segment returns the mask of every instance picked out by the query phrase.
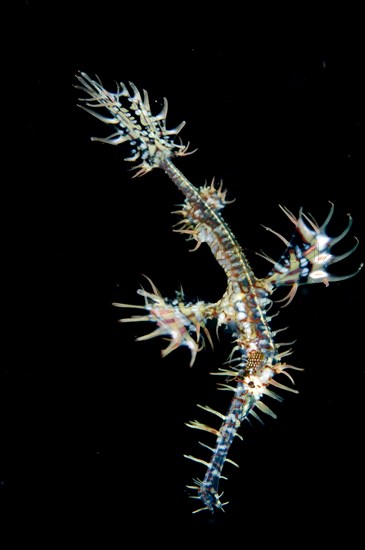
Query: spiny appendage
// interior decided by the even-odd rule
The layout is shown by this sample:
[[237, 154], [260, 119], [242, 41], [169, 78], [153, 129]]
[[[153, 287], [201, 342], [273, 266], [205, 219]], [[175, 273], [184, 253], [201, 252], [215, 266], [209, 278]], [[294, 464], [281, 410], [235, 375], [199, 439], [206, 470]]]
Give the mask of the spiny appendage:
[[[235, 199], [229, 200], [226, 199], [227, 191], [223, 189], [223, 183], [222, 179], [216, 187], [214, 177], [209, 185], [205, 184], [196, 190], [202, 202], [193, 201], [186, 198], [183, 204], [179, 205], [182, 208], [173, 212], [174, 214], [181, 215], [182, 219], [175, 224], [174, 227], [182, 226], [178, 229], [174, 229], [175, 232], [189, 235], [188, 240], [197, 240], [197, 246], [192, 250], [196, 250], [203, 243], [199, 239], [199, 233], [196, 229], [198, 225], [202, 223], [209, 214], [209, 207], [216, 215], [228, 204], [234, 203]], [[201, 209], [203, 204], [204, 210]]]
[[[207, 183], [198, 189], [199, 193], [202, 198], [214, 211], [218, 212], [225, 207], [225, 205], [235, 202], [235, 199], [230, 200], [226, 200], [227, 190], [223, 189], [223, 180], [220, 180], [218, 186], [217, 186], [215, 182], [215, 178], [213, 177], [209, 186]], [[189, 210], [187, 207], [187, 211]]]
[[143, 336], [138, 337], [136, 341], [141, 341], [160, 336], [167, 336], [170, 340], [168, 347], [162, 351], [162, 356], [164, 357], [174, 350], [181, 346], [187, 346], [191, 353], [190, 367], [194, 363], [197, 353], [204, 347], [205, 341], [201, 332], [202, 329], [209, 343], [213, 346], [211, 337], [205, 325], [206, 315], [206, 311], [211, 308], [211, 304], [206, 304], [201, 301], [194, 303], [184, 303], [182, 290], [176, 293], [176, 297], [173, 301], [162, 297], [159, 291], [149, 278], [147, 277], [152, 289], [151, 293], [142, 288], [136, 292], [145, 298], [145, 305], [134, 305], [119, 303], [113, 303], [114, 306], [125, 308], [133, 308], [146, 310], [148, 313], [144, 315], [121, 319], [120, 322], [128, 322], [151, 321], [156, 322], [157, 328], [153, 332]]
[[218, 417], [223, 421], [219, 430], [195, 420], [186, 424], [188, 427], [210, 433], [216, 436], [216, 443], [214, 448], [199, 442], [202, 446], [207, 448], [213, 453], [209, 462], [190, 455], [184, 457], [206, 466], [206, 472], [203, 480], [194, 480], [195, 484], [186, 486], [198, 493], [190, 497], [200, 499], [204, 505], [193, 513], [205, 510], [213, 512], [215, 508], [223, 510], [224, 503], [220, 502], [223, 493], [219, 494], [219, 483], [221, 478], [228, 479], [221, 475], [225, 461], [238, 467], [238, 465], [227, 457], [231, 445], [235, 437], [241, 437], [237, 431], [242, 422], [250, 415], [262, 422], [255, 409], [276, 418], [275, 413], [261, 400], [265, 396], [281, 401], [282, 397], [270, 389], [269, 385], [280, 390], [299, 393], [294, 389], [276, 381], [273, 376], [283, 373], [287, 375], [293, 384], [294, 382], [287, 369], [303, 370], [281, 362], [282, 357], [290, 354], [290, 350], [276, 355], [273, 361], [268, 357], [268, 363], [274, 363], [267, 366], [265, 355], [257, 350], [249, 353], [241, 365], [227, 369], [220, 369], [220, 373], [212, 373], [226, 376], [230, 382], [234, 381], [236, 385], [222, 384], [221, 389], [232, 391], [234, 395], [229, 409], [226, 416], [209, 407], [197, 405], [202, 409]]
[[[184, 121], [175, 128], [168, 130], [166, 124], [168, 105], [167, 98], [163, 99], [163, 107], [160, 113], [156, 115], [152, 115], [147, 91], [143, 90], [143, 99], [139, 90], [133, 83], [129, 82], [132, 94], [123, 82], [117, 83], [117, 92], [109, 92], [103, 86], [100, 80], [93, 80], [86, 74], [82, 72], [76, 76], [81, 85], [74, 86], [87, 94], [88, 98], [79, 98], [84, 104], [79, 106], [106, 124], [115, 125], [116, 132], [105, 138], [92, 138], [93, 141], [98, 141], [109, 144], [116, 145], [129, 141], [131, 146], [131, 156], [125, 159], [132, 162], [140, 158], [142, 162], [135, 167], [138, 171], [135, 175], [142, 175], [159, 166], [164, 159], [179, 156], [183, 156], [193, 152], [188, 152], [189, 144], [174, 143], [175, 138], [185, 125]], [[96, 111], [102, 107], [113, 116], [105, 116]]]
[[349, 221], [347, 226], [341, 234], [336, 237], [329, 237], [326, 232], [327, 227], [332, 217], [334, 210], [334, 206], [331, 202], [331, 208], [325, 221], [320, 227], [311, 215], [303, 213], [301, 208], [297, 219], [286, 207], [279, 206], [296, 227], [290, 242], [277, 232], [265, 226], [264, 227], [280, 238], [288, 247], [277, 263], [266, 255], [260, 255], [275, 265], [265, 280], [267, 284], [271, 284], [275, 287], [286, 285], [292, 285], [292, 289], [282, 301], [286, 301], [286, 306], [292, 301], [299, 285], [322, 282], [327, 286], [331, 282], [346, 280], [357, 274], [364, 264], [361, 264], [356, 272], [348, 275], [338, 276], [328, 273], [328, 266], [344, 259], [354, 252], [358, 245], [358, 239], [352, 248], [343, 254], [336, 256], [331, 253], [332, 247], [342, 240], [348, 233], [352, 224], [352, 217], [348, 214]]

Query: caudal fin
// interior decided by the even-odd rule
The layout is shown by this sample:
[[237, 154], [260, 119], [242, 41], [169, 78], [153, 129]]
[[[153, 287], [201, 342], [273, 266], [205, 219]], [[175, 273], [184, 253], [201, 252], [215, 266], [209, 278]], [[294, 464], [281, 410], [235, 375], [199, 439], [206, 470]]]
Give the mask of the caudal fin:
[[[130, 92], [125, 84], [119, 83], [115, 92], [109, 92], [103, 86], [100, 80], [94, 80], [81, 71], [76, 77], [81, 85], [74, 86], [89, 96], [79, 100], [84, 103], [79, 106], [106, 124], [114, 125], [116, 131], [106, 138], [95, 138], [91, 140], [116, 145], [129, 141], [131, 148], [131, 155], [124, 160], [131, 161], [142, 161], [134, 168], [138, 170], [137, 175], [142, 175], [154, 168], [159, 167], [162, 161], [178, 156], [186, 155], [188, 147], [180, 143], [175, 143], [175, 139], [185, 124], [184, 121], [175, 128], [168, 130], [166, 126], [166, 119], [168, 108], [167, 98], [163, 100], [163, 107], [160, 113], [152, 116], [147, 92], [143, 90], [142, 96], [138, 89], [133, 83], [129, 82]], [[103, 112], [107, 111], [110, 116], [106, 116]]]

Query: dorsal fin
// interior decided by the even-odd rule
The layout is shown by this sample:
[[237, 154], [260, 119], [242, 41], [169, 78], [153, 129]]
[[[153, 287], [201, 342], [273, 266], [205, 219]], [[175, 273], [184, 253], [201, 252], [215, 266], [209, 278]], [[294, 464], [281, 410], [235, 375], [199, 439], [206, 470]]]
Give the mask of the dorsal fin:
[[330, 282], [345, 280], [355, 275], [362, 268], [362, 263], [357, 271], [348, 275], [338, 276], [328, 273], [327, 269], [329, 265], [340, 261], [350, 255], [357, 247], [358, 243], [357, 238], [355, 245], [345, 253], [337, 256], [331, 254], [331, 248], [346, 236], [352, 224], [352, 217], [348, 216], [348, 225], [338, 237], [329, 237], [326, 232], [327, 227], [334, 211], [334, 206], [331, 202], [331, 208], [325, 221], [320, 227], [315, 221], [311, 215], [306, 215], [301, 209], [297, 218], [285, 207], [279, 206], [295, 225], [295, 230], [289, 242], [270, 228], [266, 228], [281, 238], [288, 245], [284, 253], [267, 276], [266, 281], [275, 287], [282, 286], [293, 286], [286, 299], [286, 306], [292, 300], [299, 285], [323, 282], [327, 287]]

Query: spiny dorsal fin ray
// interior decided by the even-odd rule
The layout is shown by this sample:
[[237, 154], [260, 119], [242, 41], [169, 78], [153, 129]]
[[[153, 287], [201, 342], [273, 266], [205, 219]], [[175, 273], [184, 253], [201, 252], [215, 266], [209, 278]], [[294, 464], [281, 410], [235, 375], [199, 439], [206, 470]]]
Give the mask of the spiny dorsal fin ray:
[[341, 281], [352, 277], [358, 273], [363, 264], [353, 273], [346, 275], [335, 275], [328, 273], [327, 269], [329, 265], [336, 263], [346, 258], [356, 250], [358, 243], [358, 239], [351, 249], [340, 255], [336, 256], [331, 253], [332, 247], [343, 239], [349, 231], [352, 224], [351, 215], [345, 229], [336, 237], [330, 237], [326, 232], [327, 227], [333, 215], [334, 206], [331, 202], [331, 207], [324, 223], [320, 226], [310, 214], [304, 214], [301, 208], [297, 219], [286, 207], [279, 205], [281, 209], [296, 227], [290, 242], [277, 232], [266, 227], [264, 227], [279, 237], [288, 247], [278, 262], [275, 262], [272, 270], [265, 280], [267, 284], [271, 284], [275, 288], [281, 286], [293, 286], [288, 295], [280, 301], [286, 301], [284, 307], [291, 302], [299, 285], [322, 282], [327, 286], [331, 282]]

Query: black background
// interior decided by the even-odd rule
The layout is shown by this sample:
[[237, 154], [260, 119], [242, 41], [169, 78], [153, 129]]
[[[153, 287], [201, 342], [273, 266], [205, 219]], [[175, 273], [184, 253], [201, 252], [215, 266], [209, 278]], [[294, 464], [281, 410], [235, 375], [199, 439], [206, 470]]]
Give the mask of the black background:
[[364, 377], [362, 332], [363, 273], [345, 282], [301, 288], [294, 302], [272, 323], [276, 327], [291, 325], [282, 340], [297, 340], [291, 362], [306, 371], [294, 374], [299, 395], [286, 394], [284, 403], [272, 405], [279, 419], [242, 426], [243, 442], [236, 441], [230, 456], [241, 469], [225, 468], [230, 480], [221, 484], [230, 503], [224, 513], [191, 515], [195, 502], [189, 499], [184, 485], [203, 475], [202, 467], [183, 458], [184, 453], [208, 458], [195, 442], [214, 443], [183, 424], [194, 418], [211, 422], [195, 404], [206, 404], [225, 412], [230, 394], [215, 391], [216, 379], [208, 375], [225, 361], [232, 347], [226, 334], [199, 355], [191, 370], [186, 347], [160, 360], [161, 339], [135, 344], [134, 338], [153, 329], [146, 324], [118, 325], [120, 313], [111, 302], [139, 303], [136, 290], [148, 274], [165, 296], [172, 297], [181, 283], [188, 297], [214, 301], [224, 293], [225, 276], [206, 248], [190, 253], [191, 244], [170, 230], [177, 217], [170, 213], [183, 199], [162, 171], [132, 180], [126, 145], [115, 148], [89, 141], [91, 136], [107, 136], [109, 129], [76, 107], [78, 92], [73, 87], [78, 69], [100, 77], [107, 88], [114, 89], [116, 79], [147, 89], [156, 113], [165, 95], [169, 101], [168, 127], [188, 121], [180, 136], [198, 152], [175, 163], [197, 186], [214, 177], [222, 178], [234, 203], [223, 212], [258, 276], [264, 276], [269, 266], [254, 253], [262, 249], [275, 258], [282, 252], [281, 243], [259, 225], [269, 225], [289, 238], [292, 227], [278, 207], [281, 203], [297, 214], [301, 205], [321, 223], [333, 200], [336, 210], [328, 232], [336, 236], [346, 225], [349, 211], [355, 220], [350, 235], [334, 250], [339, 253], [353, 246], [353, 234], [361, 240], [357, 252], [332, 268], [332, 273], [353, 273], [365, 256], [362, 187], [364, 179], [363, 48], [360, 8], [276, 4], [270, 8], [261, 3], [190, 6], [182, 3], [143, 5], [113, 1], [93, 6], [90, 2], [44, 3], [27, 0], [10, 23], [17, 44], [13, 66], [21, 80], [20, 117], [9, 196], [3, 208], [9, 216], [7, 231], [14, 284], [6, 295], [13, 304], [8, 324], [11, 352], [1, 364], [1, 498], [9, 517], [38, 539], [47, 525], [54, 525], [48, 536], [55, 540], [74, 528], [80, 540], [89, 541], [101, 535], [105, 548], [120, 545], [128, 532], [173, 546], [183, 534], [225, 531], [227, 544], [233, 540], [291, 543], [303, 539], [330, 542], [342, 535], [347, 543], [360, 533], [360, 510], [356, 502], [363, 490]]

